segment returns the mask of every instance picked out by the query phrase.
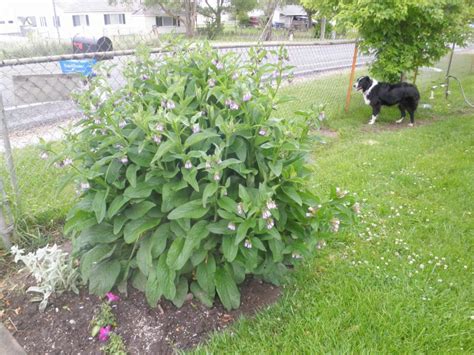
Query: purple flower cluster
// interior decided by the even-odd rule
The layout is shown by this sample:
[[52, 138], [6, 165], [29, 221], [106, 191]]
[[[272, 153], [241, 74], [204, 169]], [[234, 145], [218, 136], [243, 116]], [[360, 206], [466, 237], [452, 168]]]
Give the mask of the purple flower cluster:
[[244, 94], [243, 98], [243, 102], [247, 102], [251, 100], [252, 96], [250, 92], [249, 92], [245, 94]]
[[231, 111], [232, 110], [237, 110], [239, 109], [239, 105], [234, 101], [230, 99], [228, 99], [225, 101], [225, 105], [229, 107]]

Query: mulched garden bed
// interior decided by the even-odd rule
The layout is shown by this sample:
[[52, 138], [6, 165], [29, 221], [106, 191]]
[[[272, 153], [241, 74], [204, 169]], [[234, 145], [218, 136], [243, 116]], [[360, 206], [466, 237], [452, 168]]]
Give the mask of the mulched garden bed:
[[[158, 308], [150, 308], [141, 292], [131, 288], [127, 297], [121, 294], [121, 300], [113, 305], [118, 325], [116, 332], [122, 336], [130, 354], [172, 354], [174, 349], [189, 349], [206, 340], [212, 331], [224, 329], [242, 315], [250, 315], [276, 301], [281, 293], [279, 288], [250, 277], [241, 287], [241, 307], [237, 310], [227, 312], [217, 300], [214, 307], [209, 309], [196, 300], [188, 300], [179, 310], [170, 302], [162, 300]], [[10, 292], [3, 290], [1, 300], [3, 308], [0, 312], [0, 319], [10, 331], [27, 353], [70, 354], [99, 354], [103, 343], [90, 336], [89, 323], [102, 300], [83, 291], [78, 295], [67, 293], [50, 300], [50, 303], [44, 313], [38, 312], [37, 304], [29, 301], [30, 296], [16, 290]]]

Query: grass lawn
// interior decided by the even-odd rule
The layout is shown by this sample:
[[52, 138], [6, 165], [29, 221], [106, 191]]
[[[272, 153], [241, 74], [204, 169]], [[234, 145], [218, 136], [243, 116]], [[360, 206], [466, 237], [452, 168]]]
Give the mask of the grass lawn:
[[[314, 175], [310, 184], [324, 196], [332, 185], [357, 193], [362, 209], [359, 225], [336, 234], [309, 260], [305, 260], [285, 286], [282, 298], [276, 305], [260, 313], [253, 319], [243, 319], [223, 333], [217, 334], [205, 345], [197, 349], [197, 353], [408, 353], [474, 353], [473, 327], [474, 323], [473, 281], [474, 193], [474, 111], [464, 105], [458, 90], [454, 85], [448, 107], [439, 90], [435, 100], [428, 100], [430, 86], [441, 81], [443, 75], [431, 74], [420, 78], [422, 101], [433, 105], [431, 110], [419, 109], [416, 128], [397, 127], [392, 123], [399, 115], [398, 110], [384, 108], [376, 127], [366, 127], [371, 110], [361, 104], [362, 98], [355, 94], [349, 114], [342, 114], [340, 97], [329, 94], [335, 89], [343, 99], [346, 94], [340, 90], [347, 85], [347, 75], [342, 75], [322, 81], [302, 82], [283, 89], [291, 93], [300, 92], [297, 103], [283, 108], [277, 113], [286, 114], [291, 109], [306, 109], [322, 94], [330, 108], [326, 126], [338, 132], [338, 138], [327, 139], [327, 143], [314, 148]], [[74, 198], [72, 187], [58, 196], [54, 192], [63, 171], [47, 167], [35, 147], [16, 151], [16, 162], [26, 214], [42, 225], [57, 224], [63, 219]], [[474, 77], [468, 69], [473, 57], [461, 55], [454, 72], [460, 75], [467, 94], [472, 98]], [[47, 235], [40, 238], [34, 244], [47, 241]]]

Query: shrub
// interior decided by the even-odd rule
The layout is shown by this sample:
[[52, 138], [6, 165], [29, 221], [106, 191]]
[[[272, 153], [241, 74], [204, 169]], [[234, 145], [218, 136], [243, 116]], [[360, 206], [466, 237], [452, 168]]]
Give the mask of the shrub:
[[307, 153], [311, 144], [308, 114], [301, 113], [290, 119], [273, 117], [277, 104], [288, 99], [277, 96], [288, 57], [286, 50], [251, 49], [247, 57], [214, 51], [209, 45], [174, 44], [154, 59], [144, 50], [124, 71], [126, 82], [123, 88], [113, 91], [101, 74], [92, 81], [89, 89], [77, 98], [86, 116], [68, 138], [68, 146], [61, 158], [63, 165], [71, 165], [76, 174], [71, 178], [82, 179], [80, 202], [70, 211], [65, 230], [74, 235], [74, 251], [80, 258], [80, 269], [91, 293], [102, 295], [115, 286], [124, 291], [130, 278], [134, 287], [144, 291], [149, 303], [154, 306], [162, 296], [181, 307], [189, 290], [207, 306], [212, 306], [216, 292], [226, 309], [237, 308], [240, 302], [238, 286], [250, 273], [276, 284], [281, 281], [288, 264], [293, 264], [313, 250], [317, 238], [339, 227], [339, 220], [351, 221], [350, 196], [337, 198], [334, 190], [331, 201], [324, 203], [308, 189]]

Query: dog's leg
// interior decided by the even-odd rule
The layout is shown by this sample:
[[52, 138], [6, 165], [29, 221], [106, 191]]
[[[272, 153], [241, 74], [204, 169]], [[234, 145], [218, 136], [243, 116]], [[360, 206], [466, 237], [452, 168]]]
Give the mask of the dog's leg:
[[413, 127], [414, 125], [414, 113], [416, 113], [412, 110], [409, 111], [410, 117], [410, 124], [409, 122], [408, 126]]
[[373, 106], [373, 109], [372, 116], [368, 124], [371, 125], [375, 124], [377, 117], [378, 119], [378, 114], [379, 114], [381, 109], [381, 105], [376, 105], [378, 106]]
[[401, 118], [395, 122], [398, 124], [402, 123], [406, 116], [406, 112], [404, 107], [401, 105], [398, 106], [401, 113]]

